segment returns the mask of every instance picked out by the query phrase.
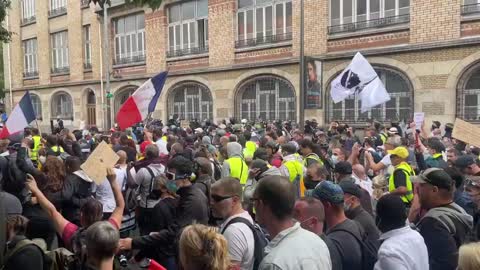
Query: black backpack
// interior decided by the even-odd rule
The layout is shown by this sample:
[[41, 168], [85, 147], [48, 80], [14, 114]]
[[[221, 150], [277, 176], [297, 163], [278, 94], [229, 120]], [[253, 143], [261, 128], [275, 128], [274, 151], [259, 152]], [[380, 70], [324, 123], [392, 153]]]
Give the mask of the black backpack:
[[265, 255], [264, 250], [267, 245], [269, 241], [265, 233], [261, 227], [257, 224], [253, 224], [248, 220], [244, 218], [240, 217], [236, 217], [231, 220], [226, 224], [221, 233], [223, 234], [229, 225], [236, 223], [242, 223], [248, 226], [253, 233], [254, 241], [254, 263], [253, 270], [258, 270], [261, 262]]
[[378, 257], [377, 257], [379, 245], [366, 237], [369, 236], [361, 230], [361, 227], [360, 230], [361, 236], [357, 235], [357, 234], [347, 230], [335, 230], [345, 232], [353, 236], [361, 246], [362, 258], [362, 266], [361, 270], [373, 270]]

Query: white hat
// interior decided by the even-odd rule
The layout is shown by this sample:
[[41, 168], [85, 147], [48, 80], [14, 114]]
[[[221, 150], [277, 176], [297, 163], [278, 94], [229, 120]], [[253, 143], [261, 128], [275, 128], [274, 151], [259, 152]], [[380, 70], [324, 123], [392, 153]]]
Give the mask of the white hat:
[[242, 119], [241, 122], [242, 124], [246, 124], [248, 122], [247, 119]]
[[195, 133], [203, 133], [203, 129], [201, 128], [198, 128], [194, 129]]
[[224, 124], [220, 124], [218, 127], [221, 129], [225, 129], [226, 127], [226, 125]]
[[398, 134], [398, 132], [397, 128], [393, 127], [391, 127], [388, 131], [389, 134]]

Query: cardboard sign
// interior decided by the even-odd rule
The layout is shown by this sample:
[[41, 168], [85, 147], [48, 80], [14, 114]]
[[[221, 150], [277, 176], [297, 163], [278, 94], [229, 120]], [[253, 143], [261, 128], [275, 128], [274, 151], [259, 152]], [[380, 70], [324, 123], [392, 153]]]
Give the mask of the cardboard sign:
[[475, 146], [480, 148], [480, 127], [478, 127], [467, 122], [457, 118], [455, 122], [453, 131], [452, 136], [454, 138]]
[[415, 112], [414, 114], [414, 118], [413, 118], [416, 125], [416, 129], [419, 130], [420, 130], [424, 121], [425, 117], [425, 113], [423, 112]]
[[113, 168], [117, 162], [119, 158], [118, 156], [106, 142], [101, 142], [90, 155], [88, 159], [81, 165], [81, 169], [99, 186], [106, 178], [107, 174], [107, 168]]

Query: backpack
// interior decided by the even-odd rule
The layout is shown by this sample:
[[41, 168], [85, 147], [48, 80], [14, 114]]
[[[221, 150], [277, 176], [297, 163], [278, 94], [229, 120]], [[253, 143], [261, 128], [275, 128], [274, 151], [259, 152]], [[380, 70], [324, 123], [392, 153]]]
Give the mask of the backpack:
[[361, 238], [356, 234], [350, 231], [340, 229], [335, 231], [340, 231], [345, 232], [353, 236], [361, 246], [362, 258], [362, 265], [361, 270], [373, 270], [377, 259], [379, 245], [367, 238], [367, 234], [366, 233], [362, 233]]
[[149, 173], [151, 177], [151, 179], [148, 191], [147, 198], [146, 196], [145, 208], [148, 208], [148, 200], [155, 200], [158, 198], [152, 198], [153, 194], [152, 192], [153, 192], [154, 183], [155, 175], [151, 168], [147, 166], [145, 168]]
[[253, 270], [259, 269], [259, 266], [265, 255], [264, 250], [267, 245], [269, 241], [266, 234], [261, 227], [257, 224], [253, 224], [248, 220], [242, 217], [236, 217], [231, 220], [226, 224], [221, 233], [223, 234], [229, 225], [236, 223], [242, 223], [248, 226], [253, 233], [254, 241], [254, 263]]
[[[6, 265], [7, 261], [13, 256], [25, 248], [32, 245], [38, 248], [42, 252], [43, 258], [43, 270], [71, 270], [76, 261], [74, 254], [64, 248], [58, 248], [51, 251], [47, 251], [43, 245], [34, 240], [25, 239], [18, 242], [13, 249], [7, 251], [5, 256], [4, 265]], [[5, 268], [3, 266], [1, 269]]]
[[125, 177], [122, 189], [122, 194], [124, 198], [125, 204], [124, 211], [124, 215], [130, 214], [131, 212], [135, 211], [136, 208], [138, 204], [137, 201], [137, 194], [136, 189], [128, 187], [127, 184], [127, 176], [125, 176]]

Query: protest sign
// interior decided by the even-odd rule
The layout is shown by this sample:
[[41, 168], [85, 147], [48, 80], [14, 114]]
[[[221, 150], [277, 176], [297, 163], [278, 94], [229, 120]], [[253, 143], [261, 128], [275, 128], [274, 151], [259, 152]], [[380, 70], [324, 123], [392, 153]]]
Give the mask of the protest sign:
[[413, 118], [416, 125], [416, 129], [420, 130], [423, 124], [425, 117], [425, 113], [423, 112], [415, 112], [414, 114], [414, 118]]
[[184, 129], [189, 127], [190, 123], [190, 121], [186, 120], [181, 120], [180, 125], [183, 129], [184, 127]]
[[454, 138], [475, 146], [480, 148], [480, 127], [478, 127], [467, 122], [457, 118], [455, 122], [453, 131], [452, 136]]
[[81, 169], [98, 185], [102, 183], [106, 179], [107, 173], [106, 168], [113, 168], [117, 162], [119, 158], [117, 154], [111, 149], [107, 143], [101, 142], [90, 155], [88, 159], [81, 165]]

